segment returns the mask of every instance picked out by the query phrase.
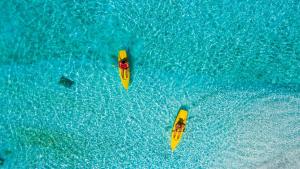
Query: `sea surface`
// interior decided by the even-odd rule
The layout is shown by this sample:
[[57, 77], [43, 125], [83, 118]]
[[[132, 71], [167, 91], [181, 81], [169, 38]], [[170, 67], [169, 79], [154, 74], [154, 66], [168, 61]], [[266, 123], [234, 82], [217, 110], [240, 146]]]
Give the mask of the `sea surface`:
[[[246, 169], [300, 169], [300, 0], [294, 0], [172, 0], [76, 0], [72, 1], [60, 0], [1, 0], [0, 5], [0, 168], [116, 168], [153, 168]], [[184, 135], [176, 150], [172, 152], [169, 145], [172, 125], [181, 106], [189, 110], [189, 117]], [[128, 92], [122, 87], [118, 73], [117, 56], [120, 49], [126, 49], [130, 57], [131, 75], [131, 82]], [[69, 86], [59, 82], [62, 76], [75, 82]]]

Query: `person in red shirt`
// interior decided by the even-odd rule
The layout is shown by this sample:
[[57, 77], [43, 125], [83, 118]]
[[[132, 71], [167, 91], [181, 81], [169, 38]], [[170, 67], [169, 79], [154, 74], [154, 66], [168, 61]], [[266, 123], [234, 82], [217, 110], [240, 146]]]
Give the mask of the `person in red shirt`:
[[122, 74], [121, 72], [122, 78], [124, 78], [124, 73], [126, 70], [126, 78], [128, 78], [128, 74], [127, 70], [129, 67], [128, 61], [127, 58], [123, 58], [125, 59], [120, 60], [119, 64], [119, 68], [123, 69], [122, 70]]

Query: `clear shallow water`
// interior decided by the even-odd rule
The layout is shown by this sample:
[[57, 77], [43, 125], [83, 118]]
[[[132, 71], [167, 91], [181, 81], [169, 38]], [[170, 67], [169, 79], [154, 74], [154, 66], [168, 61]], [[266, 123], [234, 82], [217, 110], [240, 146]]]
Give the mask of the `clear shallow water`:
[[[1, 92], [3, 108], [1, 115], [1, 121], [2, 151], [8, 149], [14, 152], [7, 157], [6, 167], [38, 167], [42, 166], [59, 167], [67, 167], [84, 166], [89, 167], [148, 168], [150, 163], [153, 168], [172, 168], [178, 166], [186, 168], [254, 168], [270, 164], [274, 168], [281, 164], [284, 168], [297, 168], [299, 156], [299, 108], [300, 102], [299, 93], [291, 94], [288, 90], [270, 86], [262, 88], [258, 87], [239, 85], [234, 86], [219, 84], [214, 80], [197, 76], [186, 76], [183, 72], [162, 74], [158, 71], [135, 67], [135, 78], [128, 93], [123, 90], [118, 78], [116, 68], [102, 63], [86, 60], [64, 60], [60, 59], [40, 62], [31, 66], [17, 65], [4, 66], [0, 69], [6, 76], [1, 79]], [[187, 131], [178, 149], [172, 154], [169, 147], [170, 128], [181, 104], [189, 106], [190, 116]], [[66, 74], [76, 82], [72, 89], [67, 89], [58, 85], [59, 75]]]
[[[0, 155], [5, 160], [3, 168], [38, 168], [44, 166], [56, 168], [92, 167], [99, 168], [239, 168], [299, 168], [300, 155], [299, 148], [300, 113], [299, 78], [299, 1], [253, 2], [244, 1], [224, 3], [205, 1], [200, 2], [168, 1], [164, 2], [102, 1], [81, 2], [45, 1], [28, 2], [24, 1], [6, 1], [0, 3], [1, 8], [0, 31], [1, 66], [0, 87], [1, 100], [0, 129]], [[113, 55], [122, 47], [128, 47], [132, 56], [133, 79], [128, 94], [120, 85]], [[186, 105], [190, 112], [187, 131], [178, 149], [172, 154], [169, 147], [170, 128], [181, 105]], [[64, 88], [57, 83], [63, 74], [75, 81], [75, 85], [70, 89]]]

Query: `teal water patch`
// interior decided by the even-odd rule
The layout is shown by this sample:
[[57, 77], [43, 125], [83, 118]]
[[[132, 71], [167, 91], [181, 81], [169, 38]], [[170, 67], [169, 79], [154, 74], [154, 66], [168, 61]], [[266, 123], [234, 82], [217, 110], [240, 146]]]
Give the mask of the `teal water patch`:
[[91, 58], [101, 60], [105, 62], [111, 62], [111, 55], [115, 55], [120, 48], [129, 48], [135, 61], [134, 65], [142, 65], [156, 69], [162, 69], [175, 72], [182, 69], [191, 74], [203, 74], [232, 81], [268, 82], [273, 84], [299, 86], [300, 82], [300, 46], [300, 4], [298, 0], [256, 1], [212, 1], [208, 0], [200, 1], [161, 1], [151, 0], [144, 2], [135, 0], [123, 1], [76, 1], [68, 2], [60, 0], [46, 1], [16, 1], [0, 1], [0, 37], [1, 63], [9, 63], [14, 62], [27, 63], [46, 58]]
[[[299, 168], [299, 141], [300, 97], [298, 92], [272, 85], [246, 84], [219, 83], [214, 79], [204, 76], [190, 76], [182, 70], [175, 73], [136, 66], [134, 78], [127, 93], [120, 83], [117, 67], [97, 61], [86, 59], [53, 59], [32, 64], [16, 65], [1, 65], [0, 88], [2, 113], [0, 115], [0, 137], [0, 148], [10, 150], [14, 153], [5, 157], [4, 168], [37, 168], [41, 167], [60, 168], [88, 167], [103, 168], [172, 168], [176, 167], [185, 168], [256, 168], [268, 166], [284, 166], [281, 168]], [[170, 149], [170, 127], [173, 123], [178, 110], [183, 105], [187, 105], [190, 117], [188, 122], [186, 131], [180, 144], [173, 154]], [[75, 82], [71, 89], [60, 85], [59, 81], [62, 75], [71, 79]]]
[[6, 1], [0, 3], [1, 9], [0, 31], [1, 37], [0, 49], [2, 50], [0, 63], [9, 63], [13, 62], [22, 63], [30, 63], [38, 60], [52, 58], [79, 58], [86, 57], [96, 59], [101, 59], [105, 61], [120, 48], [125, 47], [133, 47], [132, 43], [136, 41], [134, 35], [123, 30], [118, 21], [111, 8], [112, 8], [108, 1], [103, 1], [99, 2], [95, 1], [76, 1], [68, 2], [58, 0], [54, 1]]

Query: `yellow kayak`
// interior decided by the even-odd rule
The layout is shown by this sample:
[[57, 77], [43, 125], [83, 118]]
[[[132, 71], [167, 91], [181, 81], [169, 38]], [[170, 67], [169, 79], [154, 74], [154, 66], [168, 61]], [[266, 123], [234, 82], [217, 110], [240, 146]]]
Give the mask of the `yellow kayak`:
[[[187, 110], [181, 109], [180, 109], [177, 116], [175, 121], [173, 125], [173, 127], [171, 133], [171, 141], [170, 145], [173, 152], [174, 151], [179, 143], [181, 139], [185, 129], [187, 121], [188, 114]], [[177, 127], [180, 126], [182, 127]]]
[[118, 56], [118, 65], [123, 60], [121, 59], [126, 59], [127, 61], [128, 67], [127, 69], [123, 69], [119, 66], [121, 65], [117, 66], [119, 67], [119, 73], [122, 85], [123, 85], [126, 90], [128, 90], [130, 79], [130, 70], [128, 61], [128, 57], [126, 51], [127, 50], [120, 50]]

